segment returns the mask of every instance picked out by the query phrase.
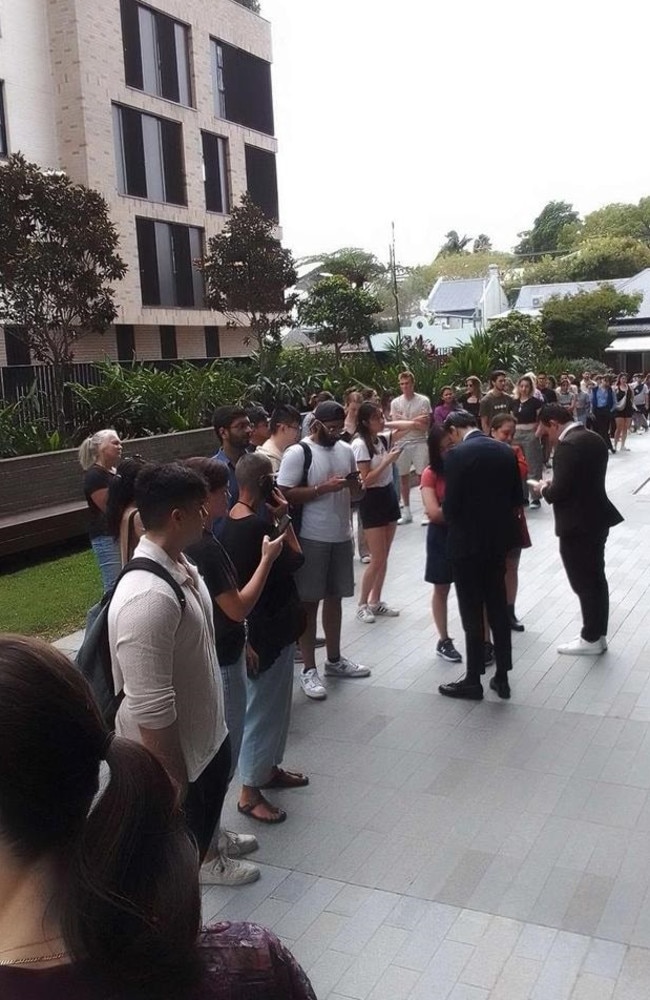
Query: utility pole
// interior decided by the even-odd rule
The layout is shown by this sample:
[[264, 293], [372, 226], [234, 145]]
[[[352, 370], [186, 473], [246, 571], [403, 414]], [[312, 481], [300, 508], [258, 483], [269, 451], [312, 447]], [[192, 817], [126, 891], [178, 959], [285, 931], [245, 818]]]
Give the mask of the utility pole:
[[391, 288], [395, 304], [395, 310], [397, 325], [397, 340], [399, 360], [402, 361], [402, 340], [401, 323], [396, 265], [395, 240], [395, 226], [394, 221], [391, 224], [392, 239], [389, 248], [389, 264], [391, 272]]

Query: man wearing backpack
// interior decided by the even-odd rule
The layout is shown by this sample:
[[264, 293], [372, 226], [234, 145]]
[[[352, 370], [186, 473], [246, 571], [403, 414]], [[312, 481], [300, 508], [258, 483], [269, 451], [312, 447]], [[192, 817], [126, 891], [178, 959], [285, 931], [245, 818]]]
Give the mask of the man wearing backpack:
[[352, 596], [354, 588], [350, 503], [361, 496], [356, 460], [350, 445], [340, 440], [345, 420], [345, 409], [332, 399], [316, 405], [309, 437], [285, 450], [278, 475], [278, 485], [292, 505], [300, 508], [299, 538], [305, 561], [294, 577], [307, 617], [307, 627], [300, 641], [304, 667], [299, 678], [306, 697], [319, 700], [326, 698], [327, 693], [316, 668], [315, 657], [318, 605], [323, 601], [323, 623], [327, 652], [324, 675], [342, 678], [368, 677], [371, 670], [340, 655], [342, 597]]
[[[230, 764], [230, 744], [225, 721], [223, 690], [215, 644], [212, 603], [207, 587], [196, 569], [183, 555], [183, 550], [201, 538], [206, 518], [207, 483], [195, 471], [177, 464], [146, 466], [136, 480], [135, 501], [145, 532], [133, 556], [154, 561], [163, 570], [162, 576], [141, 568], [129, 572], [118, 580], [108, 611], [108, 635], [115, 692], [125, 693], [115, 719], [116, 734], [139, 742], [159, 758], [182, 793], [187, 821], [203, 862], [218, 823], [227, 787]], [[218, 857], [230, 885], [252, 880], [249, 863]], [[179, 600], [178, 587], [184, 598], [184, 608]], [[239, 879], [230, 869], [237, 865]], [[211, 873], [216, 859], [209, 859]]]

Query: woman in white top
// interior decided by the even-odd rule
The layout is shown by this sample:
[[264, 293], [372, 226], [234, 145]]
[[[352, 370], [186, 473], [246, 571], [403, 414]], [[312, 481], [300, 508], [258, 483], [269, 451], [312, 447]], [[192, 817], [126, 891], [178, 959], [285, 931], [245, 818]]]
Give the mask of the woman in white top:
[[386, 605], [380, 598], [386, 573], [388, 557], [400, 514], [396, 492], [393, 483], [393, 465], [401, 452], [399, 447], [388, 449], [379, 435], [384, 427], [384, 416], [380, 405], [365, 401], [359, 408], [357, 424], [357, 436], [351, 443], [364, 487], [364, 494], [359, 506], [359, 513], [370, 555], [370, 561], [363, 575], [357, 618], [365, 623], [375, 623], [377, 616], [396, 617], [399, 613]]

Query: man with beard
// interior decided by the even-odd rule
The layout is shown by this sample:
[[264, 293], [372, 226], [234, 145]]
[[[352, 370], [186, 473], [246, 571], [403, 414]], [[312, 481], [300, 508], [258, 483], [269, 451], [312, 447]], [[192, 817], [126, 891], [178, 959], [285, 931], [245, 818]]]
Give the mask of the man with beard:
[[229, 489], [230, 495], [229, 508], [237, 502], [239, 491], [235, 473], [235, 467], [240, 458], [249, 450], [253, 428], [247, 412], [244, 408], [228, 405], [216, 408], [213, 414], [213, 427], [220, 444], [220, 448], [213, 458], [225, 464], [228, 470]]
[[315, 662], [316, 628], [319, 603], [323, 601], [322, 621], [325, 634], [327, 654], [324, 671], [326, 676], [345, 678], [368, 677], [371, 671], [341, 655], [341, 601], [354, 593], [353, 552], [350, 510], [351, 500], [359, 499], [361, 495], [356, 459], [350, 445], [341, 440], [345, 419], [345, 409], [332, 399], [316, 405], [309, 437], [284, 451], [278, 477], [278, 485], [292, 505], [302, 508], [298, 534], [305, 561], [294, 577], [307, 617], [307, 625], [300, 642], [303, 659], [301, 685], [307, 697], [319, 700], [326, 698], [327, 692], [317, 671]]

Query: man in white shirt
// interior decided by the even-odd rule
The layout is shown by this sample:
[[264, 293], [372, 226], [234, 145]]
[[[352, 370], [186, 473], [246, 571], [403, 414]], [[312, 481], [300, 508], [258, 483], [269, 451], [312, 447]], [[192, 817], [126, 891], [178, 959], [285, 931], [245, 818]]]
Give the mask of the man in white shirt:
[[367, 677], [371, 671], [341, 655], [340, 644], [341, 636], [342, 598], [352, 596], [354, 591], [353, 554], [350, 512], [351, 497], [356, 500], [361, 494], [357, 465], [351, 446], [340, 439], [344, 427], [345, 411], [340, 404], [332, 400], [319, 403], [315, 410], [310, 435], [302, 442], [287, 449], [283, 456], [277, 482], [291, 504], [302, 508], [298, 535], [306, 562], [294, 577], [307, 617], [306, 630], [300, 641], [303, 663], [300, 679], [303, 690], [308, 697], [322, 701], [328, 694], [318, 674], [315, 661], [316, 627], [319, 604], [323, 601], [323, 622], [327, 653], [324, 675], [342, 678]]
[[281, 404], [274, 409], [271, 415], [269, 427], [270, 435], [266, 441], [256, 449], [264, 454], [271, 462], [274, 474], [278, 473], [283, 455], [287, 448], [296, 443], [299, 439], [302, 419], [299, 411], [291, 405]]
[[[205, 859], [221, 813], [230, 767], [230, 742], [225, 721], [223, 690], [215, 643], [212, 602], [206, 586], [196, 567], [185, 558], [182, 550], [201, 538], [206, 518], [207, 482], [194, 471], [178, 464], [145, 466], [136, 483], [135, 500], [145, 532], [133, 555], [156, 561], [180, 587], [186, 602], [183, 608], [169, 582], [144, 569], [132, 570], [118, 582], [108, 613], [109, 642], [115, 691], [125, 693], [116, 717], [116, 734], [141, 743], [160, 759], [182, 793], [188, 826], [196, 840], [201, 861]], [[217, 853], [202, 867], [202, 881], [234, 885], [253, 880], [253, 864], [234, 861]]]
[[391, 402], [390, 421], [412, 421], [412, 427], [400, 439], [401, 453], [396, 463], [400, 479], [400, 490], [402, 502], [402, 514], [398, 524], [408, 524], [413, 520], [410, 508], [411, 470], [413, 466], [419, 478], [429, 462], [427, 443], [427, 437], [431, 416], [431, 403], [427, 396], [414, 392], [415, 381], [413, 374], [406, 370], [399, 375], [399, 386], [402, 394]]

